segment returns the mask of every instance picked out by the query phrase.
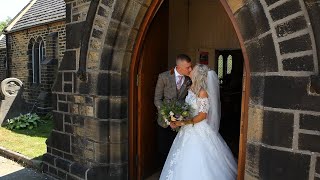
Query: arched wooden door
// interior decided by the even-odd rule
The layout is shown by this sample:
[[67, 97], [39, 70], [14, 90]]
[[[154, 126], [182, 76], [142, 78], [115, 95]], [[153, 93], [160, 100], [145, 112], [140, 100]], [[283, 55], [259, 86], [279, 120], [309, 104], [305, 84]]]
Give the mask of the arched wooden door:
[[137, 130], [137, 173], [138, 179], [143, 179], [150, 176], [161, 168], [157, 154], [157, 111], [153, 100], [156, 83], [159, 73], [167, 70], [168, 58], [168, 1], [165, 1], [161, 6], [149, 27], [143, 46], [141, 53], [138, 71], [138, 107]]

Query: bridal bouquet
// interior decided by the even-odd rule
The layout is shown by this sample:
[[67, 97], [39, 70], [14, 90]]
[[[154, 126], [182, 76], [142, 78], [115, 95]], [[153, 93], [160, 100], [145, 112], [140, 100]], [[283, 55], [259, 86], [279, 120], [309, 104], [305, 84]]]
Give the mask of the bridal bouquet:
[[[182, 121], [188, 118], [190, 114], [190, 105], [189, 105], [185, 103], [181, 103], [175, 100], [171, 100], [173, 101], [165, 102], [163, 103], [160, 109], [161, 116], [164, 121], [167, 125], [170, 125], [170, 122], [178, 121]], [[179, 129], [180, 128], [176, 128], [172, 130], [178, 131]]]

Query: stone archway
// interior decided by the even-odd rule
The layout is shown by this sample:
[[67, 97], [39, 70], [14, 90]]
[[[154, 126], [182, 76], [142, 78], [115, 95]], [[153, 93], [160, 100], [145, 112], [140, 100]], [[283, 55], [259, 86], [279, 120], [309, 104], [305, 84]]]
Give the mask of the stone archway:
[[[151, 10], [152, 4], [159, 1], [143, 0], [116, 0], [108, 1], [104, 0], [80, 1], [65, 0], [67, 4], [67, 37], [66, 52], [60, 66], [54, 88], [54, 112], [55, 128], [48, 141], [48, 152], [44, 157], [44, 171], [58, 177], [58, 173], [81, 179], [103, 179], [108, 178], [127, 179], [129, 174], [128, 168], [130, 147], [127, 141], [134, 137], [128, 136], [129, 117], [131, 116], [130, 105], [134, 105], [130, 98], [129, 82], [133, 83], [135, 78], [130, 70], [136, 43], [141, 41], [144, 25], [144, 19]], [[319, 61], [316, 53], [320, 43], [320, 37], [317, 33], [320, 29], [318, 25], [319, 8], [314, 0], [258, 0], [228, 0], [221, 1], [238, 29], [238, 33], [243, 39], [243, 48], [246, 52], [248, 59], [246, 66], [250, 67], [250, 85], [248, 117], [248, 127], [244, 178], [257, 179], [305, 179], [319, 177], [320, 172], [316, 166], [320, 161], [320, 150], [318, 145], [320, 124], [316, 121], [320, 115], [320, 96], [314, 91], [310, 76], [319, 76]], [[89, 37], [83, 39], [79, 30], [84, 26], [89, 29]], [[81, 74], [88, 78], [78, 78], [80, 61], [85, 63], [81, 63]], [[79, 50], [85, 47], [85, 51]]]
[[[163, 2], [164, 1], [158, 0], [152, 1], [139, 29], [140, 30], [136, 40], [133, 52], [130, 69], [130, 88], [129, 105], [130, 103], [129, 112], [129, 145], [130, 149], [129, 156], [129, 173], [130, 177], [137, 177], [135, 170], [136, 166], [137, 148], [137, 140], [135, 139], [137, 136], [137, 125], [133, 122], [137, 122], [137, 114], [138, 110], [137, 105], [138, 100], [137, 98], [137, 94], [138, 89], [136, 85], [140, 55], [144, 40], [147, 33], [150, 25], [158, 10]], [[241, 123], [240, 145], [239, 154], [239, 179], [242, 179], [244, 176], [244, 169], [246, 146], [247, 122], [248, 103], [250, 82], [250, 71], [249, 62], [246, 51], [243, 38], [241, 34], [238, 26], [229, 6], [226, 1], [222, 0], [220, 1], [227, 12], [237, 34], [241, 46], [245, 61], [246, 77], [244, 80], [247, 88], [243, 95], [243, 99]]]

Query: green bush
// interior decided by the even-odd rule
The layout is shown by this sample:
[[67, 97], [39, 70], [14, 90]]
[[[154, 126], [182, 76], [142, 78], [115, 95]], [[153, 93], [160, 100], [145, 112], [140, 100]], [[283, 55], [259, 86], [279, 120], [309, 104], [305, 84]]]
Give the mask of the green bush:
[[53, 121], [53, 117], [52, 113], [48, 113], [44, 116], [41, 116], [41, 119], [45, 121]]
[[41, 120], [41, 119], [37, 114], [33, 113], [34, 114], [29, 113], [28, 114], [22, 115], [19, 116], [12, 119], [8, 119], [8, 124], [7, 122], [6, 128], [10, 130], [28, 129], [32, 129], [38, 127], [38, 125], [45, 122], [46, 121]]

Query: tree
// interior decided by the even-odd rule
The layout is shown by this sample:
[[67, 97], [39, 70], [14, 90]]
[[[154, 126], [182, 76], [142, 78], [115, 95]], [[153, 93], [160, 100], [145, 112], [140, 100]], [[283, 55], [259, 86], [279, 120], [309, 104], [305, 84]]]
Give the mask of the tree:
[[8, 24], [11, 20], [10, 16], [9, 18], [8, 16], [7, 19], [3, 21], [0, 21], [0, 35], [3, 30]]

